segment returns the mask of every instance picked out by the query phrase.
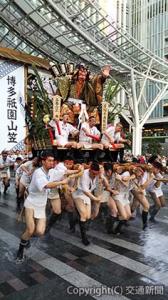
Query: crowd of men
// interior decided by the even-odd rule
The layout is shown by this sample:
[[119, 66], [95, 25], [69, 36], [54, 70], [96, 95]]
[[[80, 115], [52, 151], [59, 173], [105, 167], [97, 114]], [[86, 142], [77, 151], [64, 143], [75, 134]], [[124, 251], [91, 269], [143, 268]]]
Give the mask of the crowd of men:
[[[148, 225], [148, 213], [150, 213], [150, 221], [155, 223], [155, 217], [161, 207], [165, 206], [165, 201], [162, 189], [163, 183], [167, 183], [166, 170], [160, 162], [157, 157], [151, 157], [147, 163], [127, 162], [123, 164], [118, 162], [113, 163], [109, 162], [99, 163], [94, 161], [87, 163], [76, 164], [73, 158], [69, 157], [63, 161], [57, 161], [51, 151], [43, 151], [39, 157], [24, 156], [24, 154], [16, 153], [15, 158], [9, 156], [7, 151], [3, 151], [0, 161], [1, 179], [4, 184], [4, 193], [6, 193], [10, 183], [10, 168], [13, 167], [15, 172], [15, 180], [17, 204], [17, 211], [25, 214], [26, 228], [22, 235], [17, 255], [17, 261], [24, 261], [24, 249], [30, 246], [30, 240], [33, 235], [39, 236], [49, 233], [51, 228], [60, 218], [63, 211], [67, 212], [69, 222], [70, 232], [75, 232], [76, 224], [79, 224], [82, 242], [86, 246], [90, 244], [87, 234], [88, 224], [98, 217], [101, 207], [106, 207], [107, 212], [105, 226], [108, 234], [120, 234], [128, 221], [133, 217], [138, 206], [141, 206], [142, 220], [142, 229], [145, 230]], [[46, 208], [49, 202], [50, 214], [46, 216]], [[150, 207], [148, 194], [152, 197], [153, 204]]]
[[[117, 123], [116, 126], [110, 124], [101, 136], [101, 132], [98, 129], [96, 125], [96, 120], [94, 116], [90, 116], [85, 122], [84, 121], [78, 129], [68, 122], [69, 116], [65, 113], [63, 116], [62, 120], [56, 121], [58, 120], [51, 120], [49, 124], [54, 130], [55, 146], [81, 149], [79, 148], [90, 149], [109, 149], [114, 148], [116, 143], [118, 147], [122, 147], [124, 143], [131, 143], [122, 136], [123, 127], [121, 123]], [[73, 141], [69, 141], [69, 136], [75, 137], [78, 136], [78, 142]]]

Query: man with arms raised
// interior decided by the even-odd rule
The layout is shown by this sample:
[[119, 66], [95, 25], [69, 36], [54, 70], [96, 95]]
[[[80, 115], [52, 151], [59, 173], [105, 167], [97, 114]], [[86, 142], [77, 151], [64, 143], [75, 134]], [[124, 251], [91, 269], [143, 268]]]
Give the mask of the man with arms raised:
[[63, 116], [63, 117], [62, 121], [55, 120], [51, 120], [49, 124], [55, 131], [55, 135], [56, 143], [55, 141], [54, 145], [60, 147], [75, 148], [77, 147], [77, 143], [74, 141], [70, 141], [68, 140], [70, 133], [74, 138], [77, 134], [78, 136], [79, 131], [73, 126], [69, 123], [68, 122], [69, 117], [67, 113], [66, 112]]

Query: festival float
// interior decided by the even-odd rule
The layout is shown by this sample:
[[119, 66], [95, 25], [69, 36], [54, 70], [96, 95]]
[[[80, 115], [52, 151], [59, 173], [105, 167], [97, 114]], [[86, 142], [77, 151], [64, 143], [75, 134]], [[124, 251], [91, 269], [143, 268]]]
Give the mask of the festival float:
[[[116, 95], [120, 89], [120, 85], [112, 80], [109, 76], [111, 68], [109, 65], [104, 66], [98, 74], [92, 74], [88, 68], [82, 63], [75, 66], [73, 63], [69, 63], [55, 64], [51, 62], [50, 65], [53, 78], [48, 80], [47, 84], [45, 84], [35, 66], [32, 66], [33, 70], [33, 76], [31, 73], [28, 77], [28, 85], [27, 102], [25, 106], [25, 118], [27, 130], [27, 135], [24, 142], [31, 147], [33, 152], [37, 155], [42, 151], [48, 149], [53, 150], [58, 159], [63, 159], [66, 154], [70, 152], [79, 160], [83, 160], [85, 157], [88, 160], [98, 159], [105, 156], [102, 150], [98, 151], [88, 147], [75, 147], [76, 149], [72, 147], [68, 148], [65, 146], [58, 146], [57, 140], [55, 136], [54, 127], [50, 125], [55, 122], [58, 132], [61, 134], [59, 127], [59, 122], [65, 114], [68, 114], [68, 123], [72, 125], [79, 130], [83, 122], [87, 122], [90, 116], [94, 116], [97, 127], [102, 134], [106, 129], [108, 125], [108, 121], [112, 122], [116, 116], [121, 112], [122, 108], [120, 104], [114, 101]], [[115, 144], [109, 152], [117, 151], [123, 145]], [[75, 143], [78, 143], [78, 137], [75, 137]], [[70, 136], [70, 141], [74, 140], [74, 137]], [[96, 137], [92, 136], [93, 141], [96, 141]], [[52, 93], [47, 92], [49, 87]]]

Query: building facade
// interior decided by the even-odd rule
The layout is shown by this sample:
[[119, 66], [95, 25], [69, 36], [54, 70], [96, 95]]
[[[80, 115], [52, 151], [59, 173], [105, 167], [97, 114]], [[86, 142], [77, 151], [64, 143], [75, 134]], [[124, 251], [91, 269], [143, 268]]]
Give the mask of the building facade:
[[[159, 56], [163, 59], [168, 59], [168, 0], [127, 0], [128, 10], [128, 26], [130, 34], [137, 40], [147, 49]], [[145, 130], [144, 135], [148, 136], [153, 133], [156, 137], [168, 135], [168, 95], [166, 98], [162, 99], [156, 107], [148, 120], [145, 125]], [[157, 92], [157, 85], [148, 84], [146, 88], [146, 99], [149, 104], [152, 100]]]

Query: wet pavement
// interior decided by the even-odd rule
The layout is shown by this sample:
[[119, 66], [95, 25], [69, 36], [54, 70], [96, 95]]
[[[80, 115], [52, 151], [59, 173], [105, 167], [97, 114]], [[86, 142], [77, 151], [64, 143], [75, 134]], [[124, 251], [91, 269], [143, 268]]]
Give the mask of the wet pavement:
[[121, 236], [107, 235], [105, 231], [103, 219], [97, 219], [90, 227], [88, 234], [91, 244], [86, 247], [80, 241], [79, 230], [74, 234], [69, 233], [66, 213], [60, 222], [56, 224], [49, 234], [41, 238], [33, 238], [31, 244], [31, 248], [26, 251], [27, 260], [22, 264], [16, 264], [15, 258], [19, 242], [19, 238], [24, 228], [24, 223], [16, 221], [16, 198], [13, 184], [12, 184], [6, 195], [1, 194], [0, 199], [0, 299], [12, 299], [16, 300], [25, 299], [71, 299], [93, 299], [99, 299], [104, 300], [108, 299], [121, 300], [131, 299], [141, 300], [156, 299], [163, 300], [168, 299], [168, 240], [167, 236], [168, 228], [168, 204], [159, 213], [157, 219], [158, 223], [154, 225], [151, 223], [146, 231], [141, 230], [142, 225], [139, 215], [136, 220], [129, 222], [130, 226], [124, 228], [124, 232]]

